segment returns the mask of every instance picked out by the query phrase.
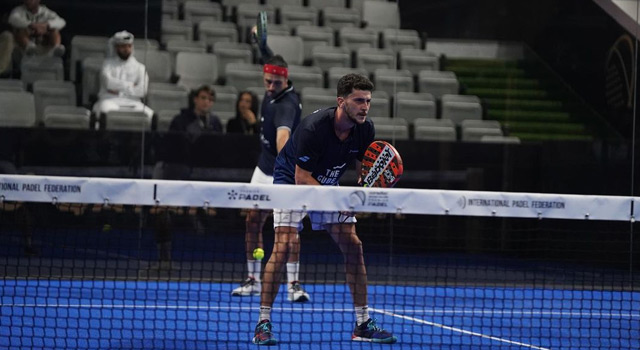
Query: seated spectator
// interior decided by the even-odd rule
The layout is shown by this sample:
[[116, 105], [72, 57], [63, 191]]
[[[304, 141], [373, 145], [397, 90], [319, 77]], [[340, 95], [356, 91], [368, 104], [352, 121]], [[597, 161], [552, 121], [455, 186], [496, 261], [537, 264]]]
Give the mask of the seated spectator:
[[60, 30], [65, 27], [66, 23], [57, 13], [40, 4], [40, 0], [24, 0], [22, 5], [13, 9], [9, 17], [8, 21], [12, 28], [15, 41], [26, 55], [46, 54], [60, 56], [64, 55], [65, 49], [61, 42]]
[[[215, 92], [211, 87], [204, 85], [190, 93], [189, 108], [183, 109], [179, 115], [175, 116], [170, 125], [169, 132], [159, 142], [157, 146], [160, 161], [156, 163], [153, 174], [153, 179], [188, 180], [191, 174], [190, 149], [203, 131], [222, 132], [222, 126], [219, 118], [210, 111], [215, 101]], [[160, 269], [172, 268], [172, 236], [171, 227], [177, 211], [162, 207], [157, 207], [150, 211], [154, 228], [154, 238], [156, 242], [159, 265]], [[187, 213], [191, 219], [196, 232], [203, 232], [207, 215], [216, 215], [215, 208], [209, 208], [205, 211], [201, 209], [197, 212], [188, 209]]]
[[154, 112], [149, 107], [142, 103], [142, 99], [146, 96], [148, 87], [149, 79], [144, 65], [137, 61], [133, 54], [133, 49], [134, 35], [126, 31], [122, 31], [115, 34], [109, 41], [109, 53], [103, 64], [100, 79], [100, 90], [98, 96], [98, 100], [94, 105], [93, 110], [96, 115], [100, 115], [114, 110], [129, 110], [142, 111], [151, 119]]
[[212, 107], [215, 101], [215, 91], [207, 85], [203, 85], [190, 94], [189, 103], [189, 108], [182, 109], [179, 115], [175, 116], [170, 125], [169, 131], [179, 131], [186, 132], [187, 139], [194, 142], [204, 129], [205, 130], [216, 132], [222, 132], [222, 125], [219, 118], [212, 112]]
[[236, 114], [235, 118], [229, 120], [227, 124], [227, 133], [255, 134], [259, 134], [260, 128], [257, 117], [258, 111], [258, 99], [255, 94], [249, 91], [244, 91], [239, 93], [236, 105]]

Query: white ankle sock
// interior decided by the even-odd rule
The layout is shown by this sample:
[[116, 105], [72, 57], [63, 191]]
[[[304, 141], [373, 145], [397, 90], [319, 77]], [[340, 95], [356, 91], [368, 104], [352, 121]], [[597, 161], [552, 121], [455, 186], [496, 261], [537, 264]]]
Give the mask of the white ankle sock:
[[364, 305], [366, 306], [356, 306], [355, 308], [356, 318], [356, 322], [358, 326], [365, 322], [370, 318], [369, 316], [368, 309], [368, 305]]
[[286, 263], [287, 274], [288, 284], [290, 284], [296, 281], [299, 281], [299, 262], [290, 262]]
[[266, 320], [270, 320], [271, 307], [265, 306], [260, 306], [260, 311], [259, 322], [260, 322], [266, 319]]
[[260, 260], [247, 260], [247, 266], [248, 276], [254, 278], [257, 282], [261, 282], [261, 276], [262, 264]]

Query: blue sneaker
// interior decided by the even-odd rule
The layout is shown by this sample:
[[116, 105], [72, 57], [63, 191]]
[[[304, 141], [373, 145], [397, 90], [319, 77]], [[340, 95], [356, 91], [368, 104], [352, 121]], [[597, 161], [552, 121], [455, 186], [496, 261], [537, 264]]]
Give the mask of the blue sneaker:
[[276, 339], [271, 331], [272, 327], [270, 320], [263, 320], [258, 323], [255, 329], [255, 334], [252, 340], [253, 343], [259, 345], [274, 345], [278, 343]]
[[370, 319], [358, 326], [356, 325], [352, 335], [352, 341], [364, 341], [378, 343], [392, 344], [396, 342], [397, 338], [387, 331], [377, 326], [376, 319]]

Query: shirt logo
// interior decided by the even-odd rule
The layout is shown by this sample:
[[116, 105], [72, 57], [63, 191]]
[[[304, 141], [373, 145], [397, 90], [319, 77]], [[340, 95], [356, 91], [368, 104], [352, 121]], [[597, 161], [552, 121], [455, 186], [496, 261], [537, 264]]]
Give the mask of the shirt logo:
[[336, 170], [338, 169], [342, 169], [346, 164], [347, 163], [343, 163], [343, 164], [338, 166], [334, 166], [332, 169]]
[[310, 158], [309, 156], [301, 156], [303, 157], [299, 157], [298, 159], [303, 162], [307, 162]]
[[357, 149], [355, 150], [349, 150], [349, 153], [357, 153], [360, 151]]

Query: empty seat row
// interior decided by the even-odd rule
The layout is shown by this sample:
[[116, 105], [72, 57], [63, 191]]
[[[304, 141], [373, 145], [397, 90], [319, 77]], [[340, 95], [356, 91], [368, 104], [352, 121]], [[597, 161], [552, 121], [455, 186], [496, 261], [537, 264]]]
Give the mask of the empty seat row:
[[[519, 143], [518, 137], [509, 137], [504, 135], [499, 122], [491, 120], [464, 120], [460, 126], [460, 140], [467, 142], [484, 142]], [[451, 119], [441, 119], [419, 118], [414, 120], [413, 125], [413, 138], [417, 140], [444, 141], [458, 141], [458, 135], [456, 124]], [[392, 140], [403, 140], [410, 139], [410, 124], [405, 118], [388, 118], [372, 117], [375, 126], [377, 138]]]

